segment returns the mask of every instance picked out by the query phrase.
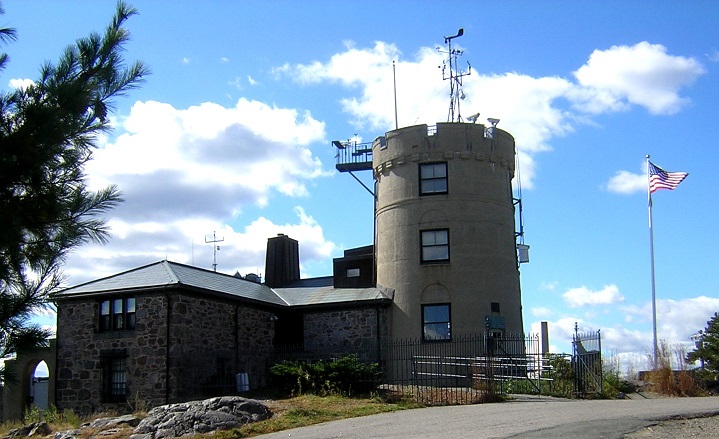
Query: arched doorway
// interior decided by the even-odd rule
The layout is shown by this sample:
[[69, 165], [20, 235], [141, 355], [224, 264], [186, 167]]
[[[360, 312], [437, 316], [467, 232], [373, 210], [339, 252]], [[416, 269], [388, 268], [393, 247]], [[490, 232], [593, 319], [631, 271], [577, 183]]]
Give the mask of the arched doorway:
[[29, 402], [31, 406], [34, 406], [41, 410], [46, 410], [50, 407], [49, 400], [49, 369], [47, 364], [43, 359], [35, 367], [30, 377]]
[[55, 404], [55, 368], [56, 346], [55, 339], [50, 339], [49, 347], [35, 349], [18, 354], [16, 358], [5, 362], [5, 367], [15, 375], [15, 381], [7, 383], [3, 389], [2, 420], [6, 421], [22, 419], [24, 411], [34, 404], [39, 408], [46, 409]]

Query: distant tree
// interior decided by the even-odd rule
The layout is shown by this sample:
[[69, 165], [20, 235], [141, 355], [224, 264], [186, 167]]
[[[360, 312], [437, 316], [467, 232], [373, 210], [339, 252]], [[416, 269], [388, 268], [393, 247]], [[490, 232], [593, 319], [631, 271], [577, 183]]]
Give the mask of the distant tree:
[[696, 350], [688, 353], [687, 358], [688, 362], [693, 363], [696, 361], [702, 361], [705, 370], [715, 375], [719, 372], [719, 313], [715, 312], [713, 316], [707, 323], [707, 327], [701, 332], [701, 342]]
[[[122, 55], [123, 47], [130, 35], [122, 24], [137, 11], [120, 0], [113, 18], [103, 36], [94, 33], [66, 48], [56, 66], [47, 62], [41, 67], [40, 76], [32, 85], [0, 94], [0, 358], [5, 358], [23, 349], [44, 345], [50, 333], [30, 321], [34, 313], [48, 305], [49, 295], [59, 288], [63, 279], [62, 264], [70, 251], [88, 242], [105, 243], [109, 237], [106, 224], [101, 215], [122, 201], [119, 190], [113, 185], [94, 193], [87, 188], [84, 166], [91, 158], [99, 134], [110, 129], [108, 115], [114, 98], [138, 86], [149, 72], [140, 61], [126, 67]], [[14, 29], [0, 29], [0, 42], [5, 43], [16, 38]], [[5, 368], [0, 368], [0, 379], [10, 379]], [[8, 62], [7, 54], [1, 54], [0, 69]]]

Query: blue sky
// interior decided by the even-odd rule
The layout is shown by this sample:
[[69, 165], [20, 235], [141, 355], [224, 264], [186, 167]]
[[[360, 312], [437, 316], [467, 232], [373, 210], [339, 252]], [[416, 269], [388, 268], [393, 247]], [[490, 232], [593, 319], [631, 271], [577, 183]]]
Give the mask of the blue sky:
[[[638, 367], [652, 347], [649, 241], [645, 154], [665, 170], [690, 172], [677, 190], [654, 193], [654, 231], [659, 338], [672, 344], [685, 343], [719, 307], [719, 291], [713, 278], [719, 241], [715, 233], [719, 119], [719, 3], [715, 1], [541, 1], [380, 1], [135, 1], [131, 2], [140, 12], [127, 23], [132, 36], [126, 52], [127, 60], [141, 59], [152, 71], [143, 87], [116, 101], [115, 130], [103, 140], [87, 170], [93, 188], [117, 183], [127, 201], [107, 216], [114, 236], [107, 246], [84, 246], [66, 261], [69, 286], [166, 258], [207, 268], [213, 266], [212, 246], [204, 241], [214, 230], [223, 241], [217, 256], [218, 272], [263, 273], [266, 238], [284, 232], [299, 241], [303, 276], [330, 275], [332, 259], [348, 248], [369, 244], [372, 239], [372, 198], [351, 176], [335, 172], [332, 140], [370, 140], [394, 128], [392, 61], [396, 63], [399, 126], [447, 121], [449, 85], [441, 76], [443, 38], [464, 27], [464, 35], [454, 41], [473, 70], [465, 79], [461, 114], [500, 118], [499, 126], [515, 136], [519, 154], [526, 244], [531, 245], [531, 262], [520, 267], [526, 332], [537, 331], [540, 320], [549, 321], [552, 351], [568, 351], [575, 321], [582, 330], [602, 330], [604, 351], [622, 356], [626, 368]], [[4, 92], [36, 77], [42, 61], [56, 61], [64, 47], [91, 32], [103, 30], [115, 10], [113, 1], [76, 1], [5, 0], [0, 26], [16, 28], [19, 40], [2, 47], [11, 58], [0, 79]], [[360, 175], [369, 184], [371, 174]]]

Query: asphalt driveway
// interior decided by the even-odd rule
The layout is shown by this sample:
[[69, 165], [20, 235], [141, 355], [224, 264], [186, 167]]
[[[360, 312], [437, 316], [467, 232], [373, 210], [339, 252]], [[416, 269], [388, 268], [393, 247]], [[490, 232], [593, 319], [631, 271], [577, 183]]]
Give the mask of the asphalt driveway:
[[361, 438], [572, 438], [602, 439], [621, 438], [623, 434], [635, 431], [663, 419], [686, 416], [719, 415], [719, 397], [606, 400], [568, 400], [545, 397], [528, 397], [504, 403], [424, 408], [342, 420], [260, 436], [264, 439], [279, 438], [306, 439]]

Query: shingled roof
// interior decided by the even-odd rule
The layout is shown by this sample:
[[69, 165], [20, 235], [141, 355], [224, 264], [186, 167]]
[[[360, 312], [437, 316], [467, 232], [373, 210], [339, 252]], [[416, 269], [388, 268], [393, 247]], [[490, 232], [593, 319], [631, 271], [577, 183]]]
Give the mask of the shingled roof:
[[53, 299], [58, 300], [80, 297], [126, 293], [137, 293], [171, 287], [181, 287], [201, 293], [216, 295], [226, 295], [235, 298], [277, 306], [303, 306], [380, 301], [391, 301], [391, 295], [378, 288], [334, 288], [325, 281], [315, 283], [311, 282], [298, 282], [298, 288], [283, 288], [273, 289], [265, 285], [229, 275], [165, 260], [140, 267], [107, 277], [65, 289], [53, 295]]

